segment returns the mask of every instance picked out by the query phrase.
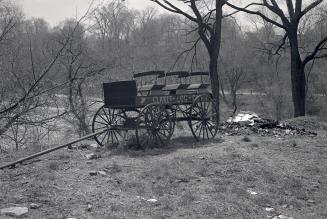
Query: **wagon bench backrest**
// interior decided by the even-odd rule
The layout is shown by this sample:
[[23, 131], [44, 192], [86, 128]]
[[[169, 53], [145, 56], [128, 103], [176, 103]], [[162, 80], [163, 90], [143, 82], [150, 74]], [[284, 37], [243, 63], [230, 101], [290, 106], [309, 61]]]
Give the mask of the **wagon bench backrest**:
[[186, 78], [188, 77], [191, 83], [192, 78], [197, 77], [195, 76], [200, 76], [200, 80], [202, 84], [203, 84], [205, 80], [203, 79], [207, 79], [207, 82], [209, 82], [210, 76], [209, 77], [209, 72], [193, 72], [189, 73], [189, 74], [185, 76], [186, 75], [181, 75], [178, 77], [183, 78], [187, 79]]
[[125, 106], [131, 106], [135, 105], [135, 98], [137, 95], [137, 88], [136, 81], [132, 80], [133, 81], [121, 81], [117, 82], [103, 83], [104, 98], [105, 106], [107, 107], [111, 107], [118, 106], [116, 107]]
[[164, 83], [167, 84], [169, 80], [169, 79], [173, 79], [174, 80], [173, 76], [175, 76], [175, 81], [172, 81], [176, 83], [177, 82], [176, 79], [178, 79], [178, 82], [181, 83], [182, 83], [182, 80], [180, 79], [188, 77], [189, 73], [190, 72], [184, 71], [175, 71], [173, 72], [168, 72], [164, 74], [158, 76], [158, 78], [164, 78]]
[[134, 79], [138, 79], [137, 80], [139, 86], [146, 84], [156, 84], [158, 79], [161, 75], [164, 75], [164, 71], [146, 71], [148, 72], [135, 73], [133, 76]]

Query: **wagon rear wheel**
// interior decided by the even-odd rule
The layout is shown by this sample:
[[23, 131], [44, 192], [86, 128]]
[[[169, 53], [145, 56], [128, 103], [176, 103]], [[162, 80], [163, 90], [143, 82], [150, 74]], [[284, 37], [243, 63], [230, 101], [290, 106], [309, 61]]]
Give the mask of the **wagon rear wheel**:
[[136, 137], [139, 145], [144, 148], [149, 148], [158, 147], [166, 145], [169, 141], [173, 133], [174, 127], [174, 123], [169, 112], [165, 107], [161, 105], [150, 104], [143, 108], [137, 120]]
[[188, 122], [192, 133], [194, 137], [197, 141], [211, 139], [215, 137], [217, 133], [218, 129], [218, 113], [217, 106], [213, 99], [208, 95], [199, 95], [193, 102], [190, 108], [189, 116], [189, 120]]
[[121, 109], [117, 109], [109, 108], [102, 106], [96, 113], [93, 118], [92, 125], [92, 130], [93, 132], [97, 132], [106, 129], [111, 129], [104, 132], [102, 134], [96, 135], [94, 137], [95, 141], [101, 146], [106, 146], [110, 148], [118, 146], [126, 137], [127, 135], [127, 130], [121, 128], [124, 123], [125, 119], [124, 113]]

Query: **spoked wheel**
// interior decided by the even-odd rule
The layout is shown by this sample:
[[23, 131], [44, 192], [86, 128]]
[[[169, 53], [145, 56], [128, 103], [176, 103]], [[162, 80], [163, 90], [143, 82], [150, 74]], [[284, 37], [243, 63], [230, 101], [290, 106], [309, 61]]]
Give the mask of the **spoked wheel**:
[[121, 143], [127, 138], [128, 128], [124, 128], [124, 124], [126, 124], [127, 119], [126, 112], [120, 109], [109, 108], [102, 106], [96, 113], [93, 119], [92, 126], [92, 131], [97, 132], [105, 129], [109, 129], [109, 130], [98, 135], [94, 136], [96, 142], [101, 146], [106, 146], [110, 148], [118, 146], [120, 142]]
[[218, 113], [216, 105], [212, 98], [208, 95], [199, 95], [194, 101], [190, 108], [189, 117], [189, 122], [188, 122], [191, 130], [194, 137], [197, 141], [211, 139], [215, 137], [217, 133], [218, 129]]
[[174, 122], [172, 120], [171, 115], [165, 107], [161, 105], [149, 104], [143, 108], [137, 120], [137, 124], [136, 133], [137, 141], [140, 146], [144, 148], [149, 148], [158, 147], [166, 145], [169, 141], [173, 133], [174, 126]]

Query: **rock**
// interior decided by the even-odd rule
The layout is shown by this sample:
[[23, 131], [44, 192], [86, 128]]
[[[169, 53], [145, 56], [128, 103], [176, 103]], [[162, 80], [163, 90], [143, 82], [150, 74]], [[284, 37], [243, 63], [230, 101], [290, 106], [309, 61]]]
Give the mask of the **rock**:
[[251, 127], [254, 123], [254, 119], [258, 119], [259, 117], [256, 113], [249, 111], [241, 111], [233, 118], [229, 118], [227, 122], [232, 123], [232, 122], [237, 123], [243, 122], [244, 124], [251, 125]]
[[98, 171], [99, 174], [103, 176], [107, 176], [107, 173], [104, 171]]
[[179, 183], [188, 183], [189, 181], [189, 179], [185, 178], [180, 178], [182, 179], [177, 179], [176, 182]]
[[85, 156], [88, 160], [97, 159], [98, 157], [96, 154], [92, 153], [86, 155]]
[[284, 215], [279, 215], [279, 218], [282, 219], [293, 219], [293, 217], [289, 217]]
[[89, 145], [91, 146], [89, 147], [94, 148], [99, 148], [99, 145], [95, 143], [93, 143]]
[[152, 199], [148, 199], [147, 202], [155, 203], [159, 200], [157, 200], [153, 198]]
[[314, 204], [316, 202], [314, 200], [310, 199], [306, 201], [309, 203]]
[[89, 204], [87, 204], [87, 207], [86, 209], [89, 213], [92, 209], [92, 206], [89, 202]]
[[279, 215], [272, 218], [274, 219], [293, 219], [293, 217], [289, 217], [281, 214], [282, 215]]
[[20, 217], [28, 213], [28, 208], [26, 207], [11, 207], [9, 208], [5, 208], [0, 210], [0, 214], [4, 214], [4, 215], [16, 217]]
[[31, 210], [32, 209], [37, 209], [41, 207], [41, 205], [40, 204], [32, 203], [30, 205]]
[[257, 195], [258, 193], [250, 189], [248, 189], [247, 192], [252, 195]]
[[271, 212], [275, 210], [274, 208], [268, 207], [264, 209], [268, 212]]
[[95, 176], [99, 173], [96, 171], [92, 171], [88, 173], [90, 174], [88, 175]]

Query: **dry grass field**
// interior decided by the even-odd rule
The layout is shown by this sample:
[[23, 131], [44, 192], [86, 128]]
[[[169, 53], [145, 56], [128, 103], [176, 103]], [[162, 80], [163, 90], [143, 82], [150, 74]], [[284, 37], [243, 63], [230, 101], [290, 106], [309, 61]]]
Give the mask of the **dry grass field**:
[[[0, 171], [0, 209], [13, 206], [28, 207], [29, 211], [24, 218], [131, 218], [276, 218], [327, 218], [327, 130], [314, 127], [318, 133], [318, 137], [298, 136], [279, 137], [243, 136], [220, 136], [214, 140], [206, 142], [195, 142], [189, 133], [174, 137], [170, 145], [165, 148], [145, 151], [121, 150], [111, 151], [89, 147], [76, 149], [66, 149], [44, 156], [18, 168]], [[20, 154], [1, 156], [1, 163], [17, 158]], [[85, 155], [92, 152], [98, 154], [99, 158], [92, 160], [86, 160]], [[7, 218], [4, 214], [0, 218]]]

